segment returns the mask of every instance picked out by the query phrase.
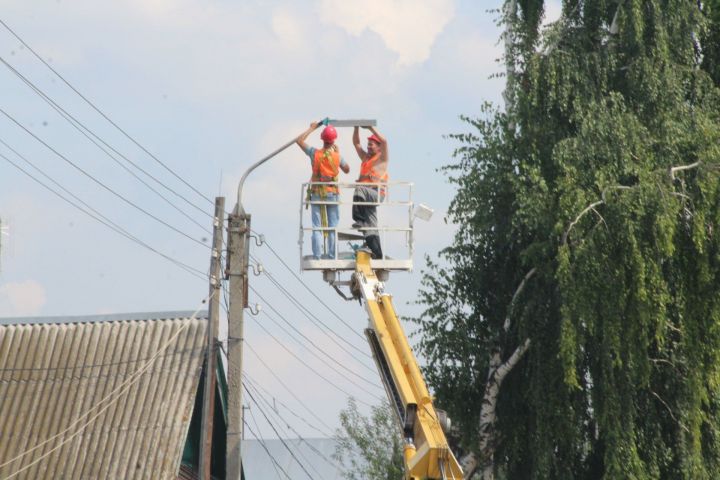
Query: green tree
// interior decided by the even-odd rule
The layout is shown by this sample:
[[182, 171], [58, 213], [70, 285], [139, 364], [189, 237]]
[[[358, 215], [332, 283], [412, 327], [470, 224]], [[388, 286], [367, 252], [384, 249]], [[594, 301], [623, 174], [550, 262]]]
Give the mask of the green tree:
[[351, 397], [348, 402], [348, 406], [340, 414], [341, 427], [337, 432], [336, 439], [338, 443], [333, 457], [344, 465], [349, 465], [348, 469], [342, 474], [349, 480], [397, 480], [404, 477], [404, 468], [400, 430], [393, 412], [387, 402], [371, 408], [370, 415], [366, 417], [360, 413], [355, 399]]
[[445, 263], [429, 264], [420, 298], [427, 308], [419, 319], [419, 349], [427, 362], [426, 375], [439, 400], [463, 431], [463, 445], [476, 453], [475, 466], [485, 478], [562, 479], [720, 479], [720, 92], [719, 3], [672, 0], [564, 0], [562, 18], [541, 32], [543, 0], [506, 1], [503, 12], [506, 74], [505, 109], [486, 107], [478, 118], [465, 118], [473, 130], [453, 137], [459, 143], [455, 162], [444, 170], [458, 189], [447, 216], [459, 226], [454, 242], [442, 252]]

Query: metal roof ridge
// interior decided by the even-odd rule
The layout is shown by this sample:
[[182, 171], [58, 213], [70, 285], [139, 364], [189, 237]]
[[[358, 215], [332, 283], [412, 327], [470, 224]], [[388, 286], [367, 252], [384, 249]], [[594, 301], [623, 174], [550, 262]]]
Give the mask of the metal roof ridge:
[[[123, 313], [76, 315], [38, 316], [16, 317], [0, 317], [0, 325], [41, 324], [60, 324], [91, 323], [121, 321], [151, 321], [175, 319], [191, 318], [196, 311], [190, 310], [182, 310], [180, 311], [142, 312]], [[194, 317], [198, 319], [208, 319], [208, 311], [201, 311]]]

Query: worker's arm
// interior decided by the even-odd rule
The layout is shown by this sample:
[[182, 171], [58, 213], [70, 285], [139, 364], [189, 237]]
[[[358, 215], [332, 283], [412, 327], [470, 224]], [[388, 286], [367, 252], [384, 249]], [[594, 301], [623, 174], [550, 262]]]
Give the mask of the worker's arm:
[[380, 143], [380, 148], [381, 152], [386, 159], [387, 159], [387, 140], [383, 135], [378, 132], [376, 128], [372, 126], [367, 126], [369, 127], [364, 127], [368, 129], [379, 139]]
[[353, 139], [353, 144], [360, 159], [364, 161], [368, 155], [362, 147], [360, 140], [359, 132], [359, 128], [355, 125], [353, 135], [352, 141]]
[[296, 139], [296, 143], [303, 151], [307, 153], [308, 147], [305, 142], [307, 138], [314, 130], [318, 128], [318, 122], [312, 122], [309, 128]]
[[387, 139], [381, 134], [372, 126], [366, 127], [377, 137], [380, 142], [380, 153], [381, 153], [379, 161], [379, 166], [381, 165], [386, 168], [389, 161], [388, 150]]

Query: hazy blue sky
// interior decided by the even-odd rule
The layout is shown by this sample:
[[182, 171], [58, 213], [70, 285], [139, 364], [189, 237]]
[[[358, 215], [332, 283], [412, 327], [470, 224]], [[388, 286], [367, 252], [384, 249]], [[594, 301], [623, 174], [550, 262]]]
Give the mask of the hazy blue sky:
[[[502, 71], [495, 12], [502, 1], [438, 0], [309, 0], [305, 1], [151, 0], [0, 0], [0, 18], [84, 95], [153, 154], [207, 197], [226, 195], [228, 211], [233, 207], [238, 178], [249, 165], [302, 132], [311, 121], [321, 118], [374, 118], [389, 141], [391, 177], [415, 183], [415, 199], [436, 209], [430, 224], [417, 224], [414, 274], [394, 273], [387, 284], [401, 314], [412, 314], [424, 255], [433, 256], [452, 239], [454, 228], [443, 220], [454, 190], [435, 169], [449, 163], [456, 144], [443, 135], [467, 131], [459, 115], [476, 116], [483, 102], [501, 103], [502, 80], [489, 76]], [[0, 250], [0, 315], [59, 315], [196, 309], [207, 293], [207, 283], [126, 239], [59, 200], [0, 158], [0, 217], [9, 230]], [[209, 245], [212, 205], [181, 183], [99, 116], [6, 30], [0, 26], [0, 56], [99, 137], [189, 201], [159, 189], [177, 207], [205, 227], [197, 226], [128, 174], [64, 120], [5, 66], [0, 64], [0, 108], [100, 182], [197, 241]], [[347, 327], [309, 295], [265, 247], [253, 248], [252, 254], [323, 322], [355, 346], [360, 362], [336, 346], [338, 337], [326, 334], [283, 297], [265, 277], [250, 278], [265, 302], [250, 296], [277, 320], [273, 307], [297, 329], [340, 362], [371, 380], [374, 385], [356, 386], [354, 377], [345, 378], [292, 340], [265, 315], [247, 318], [247, 342], [283, 381], [334, 427], [346, 396], [309, 371], [255, 323], [256, 319], [289, 348], [340, 388], [370, 403], [383, 394], [360, 334], [367, 322], [364, 310], [339, 298], [315, 273], [303, 273], [301, 278], [353, 329]], [[0, 113], [0, 139], [83, 200], [157, 250], [204, 272], [209, 266], [209, 249], [141, 214], [74, 169]], [[245, 188], [244, 205], [253, 216], [253, 229], [261, 233], [294, 271], [299, 274], [297, 241], [300, 184], [309, 178], [308, 160], [294, 145], [251, 176]], [[247, 364], [250, 377], [291, 406], [296, 404], [248, 350]], [[360, 165], [350, 143], [351, 130], [340, 130], [339, 145], [355, 176]], [[0, 143], [0, 153], [28, 168], [8, 147]], [[560, 2], [552, 2], [548, 18], [558, 18]], [[318, 435], [301, 422], [295, 426], [304, 435]], [[308, 143], [320, 143], [316, 133]]]

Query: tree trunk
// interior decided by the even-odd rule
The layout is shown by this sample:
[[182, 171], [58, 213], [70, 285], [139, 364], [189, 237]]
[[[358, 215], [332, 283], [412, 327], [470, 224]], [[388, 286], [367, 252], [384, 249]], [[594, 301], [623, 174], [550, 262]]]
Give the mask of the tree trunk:
[[495, 430], [497, 401], [501, 386], [503, 381], [525, 354], [531, 343], [530, 339], [526, 339], [522, 345], [518, 346], [508, 360], [501, 364], [499, 351], [492, 355], [483, 401], [480, 418], [480, 439], [479, 446], [482, 475], [482, 480], [494, 480], [494, 456], [496, 445]]

